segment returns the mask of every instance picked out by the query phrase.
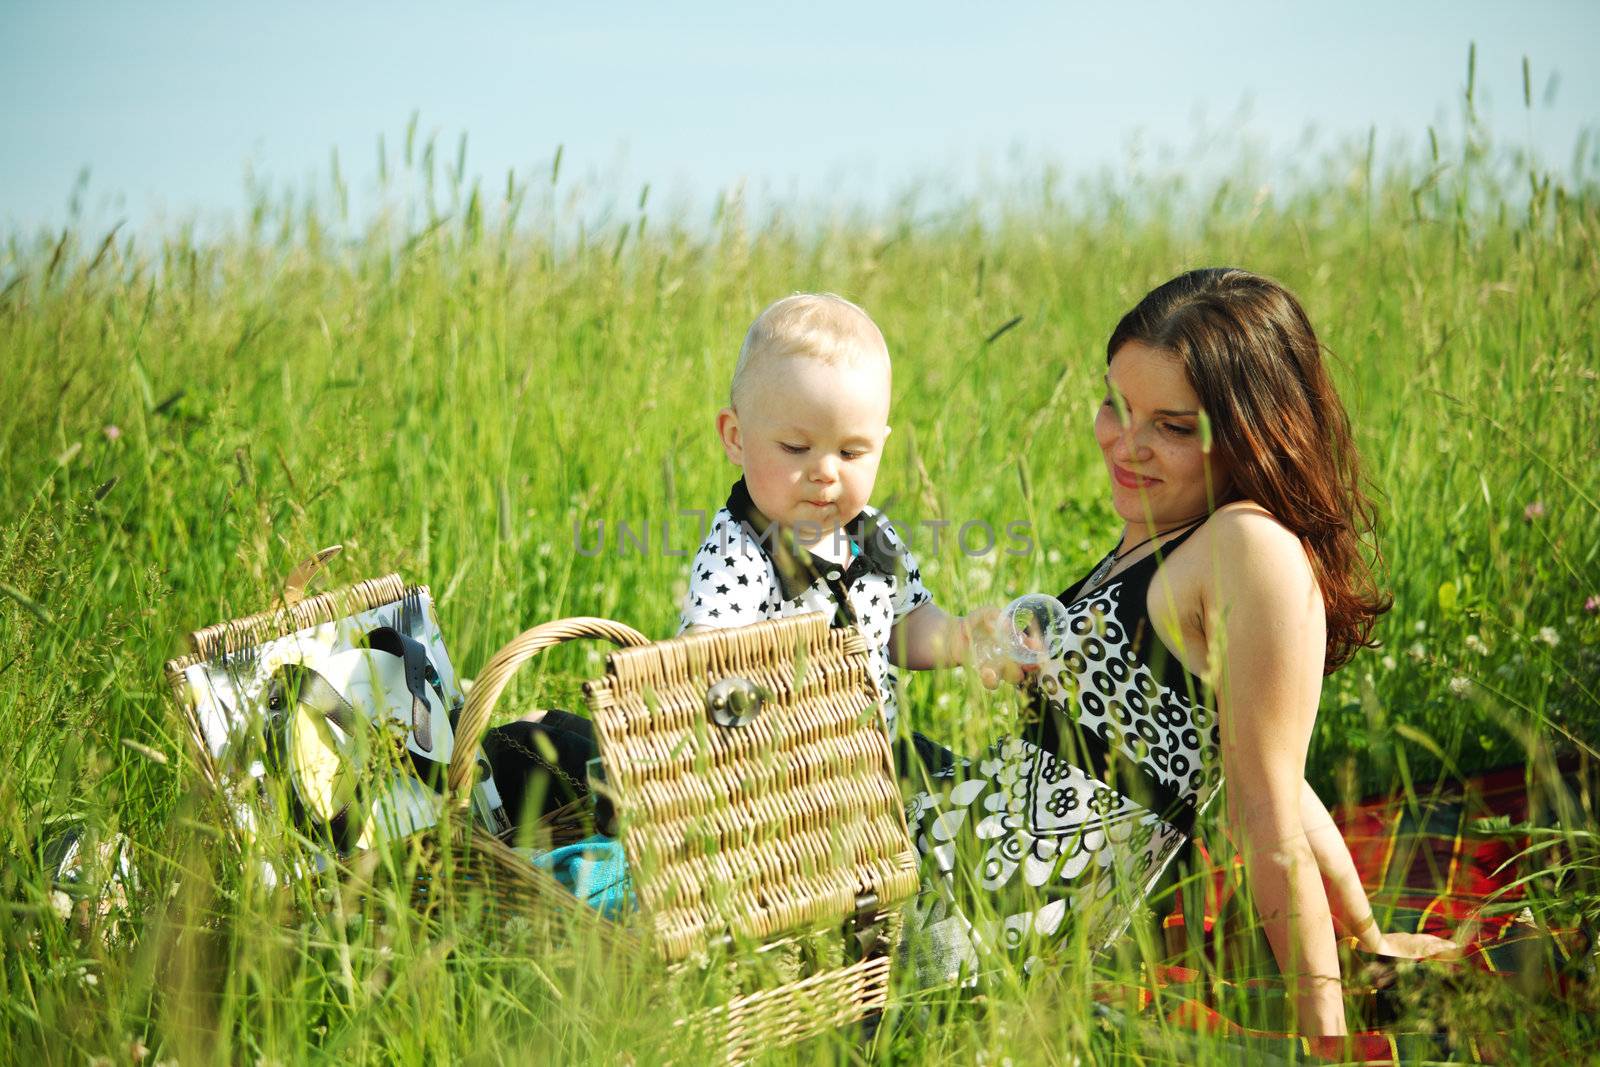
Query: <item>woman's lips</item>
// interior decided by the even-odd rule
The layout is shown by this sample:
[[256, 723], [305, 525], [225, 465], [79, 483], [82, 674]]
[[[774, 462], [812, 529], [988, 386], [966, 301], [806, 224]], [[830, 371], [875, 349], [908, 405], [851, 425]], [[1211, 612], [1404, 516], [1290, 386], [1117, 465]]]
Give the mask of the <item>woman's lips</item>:
[[1144, 489], [1149, 488], [1159, 483], [1159, 479], [1154, 479], [1140, 476], [1113, 463], [1112, 468], [1113, 478], [1120, 486], [1130, 489]]

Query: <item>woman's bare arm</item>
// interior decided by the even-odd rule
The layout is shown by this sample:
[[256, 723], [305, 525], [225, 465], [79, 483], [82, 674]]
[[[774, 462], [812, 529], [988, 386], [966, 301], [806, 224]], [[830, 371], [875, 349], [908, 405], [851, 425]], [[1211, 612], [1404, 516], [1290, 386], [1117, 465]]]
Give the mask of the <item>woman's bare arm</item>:
[[1409, 958], [1424, 958], [1458, 955], [1462, 947], [1457, 942], [1429, 934], [1385, 933], [1378, 923], [1347, 845], [1326, 807], [1306, 781], [1301, 784], [1301, 819], [1306, 836], [1328, 889], [1328, 900], [1334, 921], [1342, 934], [1355, 938], [1362, 949], [1369, 952]]
[[1319, 865], [1303, 825], [1302, 802], [1305, 757], [1316, 715], [1325, 645], [1324, 608], [1299, 539], [1261, 510], [1240, 507], [1219, 512], [1210, 522], [1215, 573], [1202, 609], [1210, 659], [1222, 668], [1218, 692], [1229, 832], [1242, 854], [1252, 898], [1280, 968], [1290, 985], [1300, 1031], [1314, 1035], [1338, 1035], [1346, 1032], [1333, 923]]
[[1302, 781], [1300, 800], [1301, 821], [1306, 837], [1328, 889], [1328, 901], [1333, 920], [1341, 933], [1357, 938], [1364, 947], [1374, 952], [1381, 935], [1349, 850], [1333, 819], [1308, 782]]

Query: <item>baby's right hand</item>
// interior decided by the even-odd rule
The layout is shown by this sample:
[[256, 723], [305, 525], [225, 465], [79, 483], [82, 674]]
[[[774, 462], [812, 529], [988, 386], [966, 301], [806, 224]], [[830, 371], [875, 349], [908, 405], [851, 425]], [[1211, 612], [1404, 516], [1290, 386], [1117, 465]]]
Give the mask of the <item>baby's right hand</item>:
[[987, 690], [997, 690], [1003, 681], [1017, 687], [1023, 685], [1039, 668], [1037, 664], [1019, 664], [1012, 660], [1007, 659], [1000, 667], [986, 666], [979, 667], [978, 672], [979, 680]]
[[962, 620], [967, 642], [966, 664], [975, 668], [979, 679], [986, 689], [995, 690], [1004, 682], [1019, 686], [1039, 670], [1038, 664], [1022, 664], [1006, 654], [996, 636], [996, 629], [1003, 609], [997, 605], [974, 609]]

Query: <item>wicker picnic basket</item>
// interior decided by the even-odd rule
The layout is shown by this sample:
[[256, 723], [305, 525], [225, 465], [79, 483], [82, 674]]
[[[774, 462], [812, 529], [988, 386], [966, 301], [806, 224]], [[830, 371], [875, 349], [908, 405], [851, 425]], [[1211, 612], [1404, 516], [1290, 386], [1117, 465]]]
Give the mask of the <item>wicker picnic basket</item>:
[[[609, 656], [604, 676], [584, 685], [606, 773], [605, 789], [615, 805], [639, 903], [644, 940], [678, 974], [686, 963], [742, 946], [764, 951], [799, 946], [801, 934], [821, 930], [845, 936], [846, 956], [818, 966], [799, 966], [785, 983], [739, 995], [684, 1024], [713, 1031], [732, 1061], [874, 1013], [886, 1004], [890, 963], [899, 933], [897, 907], [917, 891], [917, 874], [884, 723], [861, 635], [853, 629], [831, 629], [824, 614], [813, 614], [646, 643], [631, 630], [600, 619], [571, 619], [532, 628], [498, 652], [480, 674], [458, 723], [460, 755], [477, 743], [499, 695], [518, 668], [539, 652], [567, 640], [597, 636], [623, 646]], [[452, 787], [466, 784], [470, 766], [452, 766]]]
[[[887, 1003], [890, 966], [899, 934], [898, 908], [917, 890], [917, 874], [884, 722], [862, 637], [815, 614], [652, 642], [630, 627], [604, 619], [572, 618], [533, 627], [503, 647], [478, 674], [456, 719], [443, 816], [413, 851], [411, 898], [425, 912], [466, 893], [495, 919], [514, 916], [549, 937], [571, 937], [575, 923], [609, 940], [619, 965], [658, 970], [666, 985], [696, 986], [702, 992], [671, 1029], [733, 1062], [877, 1013]], [[618, 922], [604, 920], [472, 816], [480, 743], [501, 695], [519, 668], [546, 649], [581, 638], [615, 644], [602, 676], [584, 684], [604, 766], [604, 789], [615, 809], [639, 911]], [[414, 597], [420, 591], [392, 576], [280, 605], [277, 609], [194, 633], [190, 654], [168, 665], [182, 698], [184, 668], [266, 639]], [[346, 856], [340, 871], [364, 879], [375, 869], [367, 856]], [[191, 721], [208, 776], [216, 774], [198, 726]]]

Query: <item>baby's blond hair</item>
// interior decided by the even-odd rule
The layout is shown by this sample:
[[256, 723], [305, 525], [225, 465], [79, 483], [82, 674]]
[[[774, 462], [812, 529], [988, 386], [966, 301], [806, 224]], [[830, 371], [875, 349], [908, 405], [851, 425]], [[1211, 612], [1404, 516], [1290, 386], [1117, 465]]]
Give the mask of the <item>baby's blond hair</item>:
[[781, 357], [802, 357], [814, 359], [828, 365], [880, 359], [887, 365], [889, 356], [883, 334], [861, 307], [832, 293], [798, 293], [773, 302], [755, 319], [744, 338], [730, 387], [730, 404], [736, 409], [765, 368]]

